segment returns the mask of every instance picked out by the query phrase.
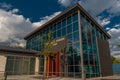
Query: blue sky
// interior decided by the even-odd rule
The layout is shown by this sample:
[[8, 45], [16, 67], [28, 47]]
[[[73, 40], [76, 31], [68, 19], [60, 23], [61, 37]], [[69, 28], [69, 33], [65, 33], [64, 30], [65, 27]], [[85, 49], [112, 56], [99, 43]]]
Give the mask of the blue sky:
[[120, 44], [120, 0], [0, 0], [0, 45], [9, 46], [15, 46], [20, 45], [18, 46], [23, 46], [25, 45], [25, 41], [23, 39], [24, 36], [30, 32], [43, 24], [66, 9], [67, 8], [77, 2], [87, 11], [93, 16], [104, 29], [112, 36], [111, 40], [109, 40], [110, 44], [111, 52], [118, 51], [120, 51], [120, 48], [117, 47], [116, 44]]

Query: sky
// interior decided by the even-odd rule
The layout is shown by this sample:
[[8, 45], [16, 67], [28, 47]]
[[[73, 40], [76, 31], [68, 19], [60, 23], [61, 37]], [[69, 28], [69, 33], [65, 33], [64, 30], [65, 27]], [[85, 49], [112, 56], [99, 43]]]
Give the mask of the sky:
[[120, 47], [119, 49], [116, 45], [120, 44], [120, 0], [0, 0], [0, 45], [3, 46], [25, 46], [25, 40], [23, 39], [25, 35], [26, 35], [46, 22], [52, 18], [59, 14], [67, 8], [76, 3], [79, 3], [99, 24], [110, 34], [112, 38], [109, 40], [111, 52], [112, 53], [116, 52], [116, 51], [120, 53]]

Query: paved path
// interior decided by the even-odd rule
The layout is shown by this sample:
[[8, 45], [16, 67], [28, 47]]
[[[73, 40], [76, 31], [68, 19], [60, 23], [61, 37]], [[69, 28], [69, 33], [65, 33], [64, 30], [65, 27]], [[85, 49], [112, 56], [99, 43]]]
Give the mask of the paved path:
[[[8, 80], [43, 80], [42, 76], [38, 75], [40, 76], [34, 76], [36, 75], [30, 76], [26, 75], [18, 76], [14, 76], [16, 75], [12, 76], [8, 76], [7, 79]], [[120, 75], [113, 75], [115, 76], [111, 76], [98, 78], [86, 79], [89, 80], [120, 80]], [[63, 78], [59, 77], [55, 77], [53, 78], [49, 78], [45, 80], [81, 80], [83, 79], [77, 78]], [[0, 77], [0, 80], [4, 80], [4, 78], [2, 77]]]

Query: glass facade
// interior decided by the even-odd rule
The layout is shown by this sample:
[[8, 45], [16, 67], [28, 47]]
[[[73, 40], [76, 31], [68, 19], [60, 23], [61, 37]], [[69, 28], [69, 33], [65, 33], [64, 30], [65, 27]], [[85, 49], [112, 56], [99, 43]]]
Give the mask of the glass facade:
[[[73, 14], [72, 14], [69, 16], [63, 19], [58, 22], [55, 23], [51, 26], [45, 29], [40, 32], [38, 32], [40, 33], [31, 37], [33, 38], [28, 39], [27, 42], [26, 48], [29, 49], [41, 50], [42, 48], [42, 43], [40, 43], [40, 39], [41, 39], [43, 34], [47, 34], [50, 30], [52, 33], [53, 40], [54, 39], [59, 38], [65, 36], [66, 36], [68, 41], [66, 42], [68, 42], [67, 45], [68, 46], [67, 51], [67, 63], [66, 67], [67, 65], [67, 71], [66, 69], [67, 73], [66, 71], [68, 77], [81, 77], [81, 69], [80, 54], [80, 44], [79, 40], [80, 40], [79, 34], [78, 19], [78, 14], [77, 12]], [[44, 61], [42, 57], [40, 59], [40, 73], [44, 72], [43, 71], [43, 67], [44, 69], [43, 65]], [[62, 73], [61, 71], [60, 73]]]
[[[28, 49], [32, 49], [41, 51], [43, 47], [42, 43], [40, 42], [40, 38], [41, 40], [43, 34], [47, 34], [50, 30], [52, 33], [52, 35], [53, 39], [60, 38], [64, 36], [68, 37], [67, 38], [67, 53], [64, 53], [68, 55], [67, 56], [66, 70], [65, 70], [67, 75], [65, 76], [68, 77], [81, 77], [82, 73], [81, 66], [81, 58], [80, 54], [82, 54], [83, 55], [84, 71], [86, 75], [87, 79], [89, 77], [98, 77], [100, 76], [99, 63], [98, 59], [97, 44], [96, 38], [98, 37], [104, 40], [107, 40], [106, 34], [105, 36], [98, 28], [97, 30], [97, 26], [92, 23], [87, 17], [82, 14], [80, 14], [80, 26], [79, 28], [78, 22], [79, 24], [78, 17], [78, 12], [71, 14], [67, 17], [61, 20], [59, 20], [59, 22], [54, 23], [48, 27], [42, 30], [37, 34], [28, 39], [27, 40], [26, 48]], [[40, 74], [43, 74], [44, 66], [43, 67], [44, 61], [44, 60], [42, 56], [40, 58], [40, 65], [39, 70]], [[81, 44], [82, 46], [82, 52], [84, 53], [81, 53], [80, 48], [80, 39], [81, 39], [79, 34], [81, 33], [82, 40]], [[80, 30], [81, 27], [81, 32], [78, 30]], [[44, 39], [47, 40], [47, 38]], [[60, 73], [62, 73], [61, 71]]]
[[22, 74], [23, 75], [30, 74], [34, 74], [35, 70], [35, 57], [27, 57], [23, 56], [25, 57], [19, 56], [8, 56], [7, 58], [7, 62], [6, 65], [7, 63], [6, 67], [6, 71], [8, 74], [9, 75], [17, 75]]
[[107, 38], [102, 32], [97, 29], [97, 26], [92, 23], [91, 20], [88, 19], [85, 15], [81, 14], [80, 15], [81, 26], [82, 40], [82, 45], [83, 55], [84, 67], [84, 71], [86, 75], [86, 77], [98, 77], [100, 76], [99, 63], [98, 59], [97, 44], [96, 39], [97, 37], [103, 39], [103, 40], [107, 40]]

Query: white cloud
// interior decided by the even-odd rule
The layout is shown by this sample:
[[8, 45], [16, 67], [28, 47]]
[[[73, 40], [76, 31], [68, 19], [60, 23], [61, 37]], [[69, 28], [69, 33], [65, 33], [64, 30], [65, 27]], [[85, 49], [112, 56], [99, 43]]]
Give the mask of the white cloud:
[[110, 22], [110, 20], [108, 19], [103, 19], [101, 23], [102, 26], [108, 25]]
[[[14, 45], [12, 44], [16, 45], [14, 44], [19, 45], [25, 43], [25, 40], [24, 42], [23, 37], [34, 29], [31, 22], [30, 23], [29, 19], [25, 19], [22, 15], [19, 15], [11, 13], [11, 11], [7, 11], [0, 9], [0, 43], [9, 43], [9, 45]], [[16, 10], [15, 12], [17, 12]]]
[[112, 14], [115, 15], [120, 15], [120, 0], [115, 0], [111, 7], [111, 9], [110, 7], [107, 11]]
[[19, 12], [19, 10], [17, 9], [13, 9], [9, 11], [14, 14]]
[[103, 26], [107, 25], [111, 22], [110, 19], [111, 18], [102, 18], [102, 16], [98, 16], [96, 19], [101, 26]]
[[110, 30], [109, 26], [108, 28], [107, 26], [106, 30]]
[[115, 28], [120, 27], [120, 24], [117, 24], [113, 27], [117, 27]]
[[65, 7], [67, 7], [77, 2], [79, 0], [58, 0], [58, 3]]
[[101, 13], [105, 10], [109, 9], [114, 6], [115, 6], [118, 1], [119, 0], [81, 0], [80, 3], [83, 7], [93, 15], [95, 16]]
[[120, 48], [116, 45], [120, 44], [120, 28], [116, 29], [117, 28], [113, 28], [108, 31], [108, 32], [111, 36], [111, 38], [109, 42], [110, 42], [110, 45], [111, 51], [120, 51]]
[[38, 27], [39, 27], [44, 24], [44, 23], [48, 21], [62, 12], [59, 12], [61, 11], [57, 12], [56, 12], [49, 16], [42, 17], [40, 21], [39, 22], [35, 22], [34, 21], [33, 26]]
[[41, 18], [40, 22], [36, 22], [32, 23], [29, 19], [30, 18], [26, 18], [22, 15], [15, 14], [20, 10], [16, 9], [13, 9], [8, 11], [1, 9], [0, 10], [0, 45], [6, 46], [4, 45], [11, 46], [25, 46], [25, 40], [23, 39], [24, 37], [25, 36], [36, 28], [40, 26], [57, 15], [62, 12], [56, 12], [53, 14], [49, 16], [44, 16], [46, 17]]

